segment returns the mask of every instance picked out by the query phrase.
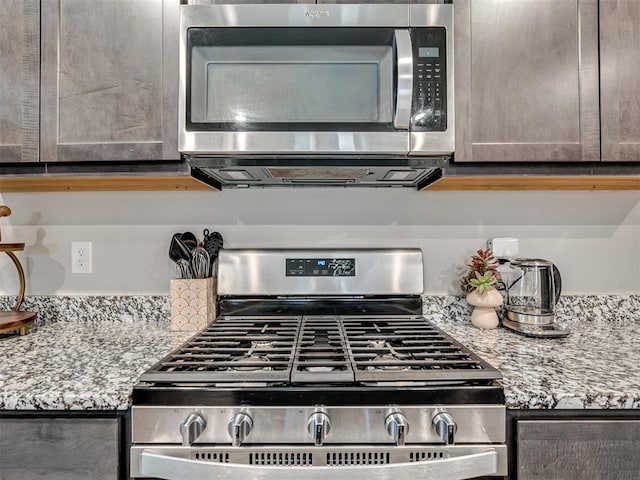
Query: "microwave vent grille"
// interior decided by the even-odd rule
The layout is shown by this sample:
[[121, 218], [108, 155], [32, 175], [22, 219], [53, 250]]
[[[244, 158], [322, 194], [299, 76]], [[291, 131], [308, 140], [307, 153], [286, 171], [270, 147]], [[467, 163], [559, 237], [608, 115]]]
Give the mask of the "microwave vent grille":
[[298, 168], [268, 168], [267, 171], [272, 177], [281, 178], [315, 180], [340, 179], [353, 179], [366, 177], [370, 172], [370, 168], [348, 168], [342, 167], [320, 168], [312, 168], [300, 167]]

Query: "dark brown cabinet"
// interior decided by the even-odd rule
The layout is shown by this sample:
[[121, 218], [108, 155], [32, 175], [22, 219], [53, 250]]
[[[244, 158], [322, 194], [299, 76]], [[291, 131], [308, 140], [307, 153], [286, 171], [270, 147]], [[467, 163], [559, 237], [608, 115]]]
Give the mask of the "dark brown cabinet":
[[599, 133], [598, 63], [598, 0], [454, 0], [455, 36], [455, 91], [456, 137], [455, 160], [461, 162], [519, 162], [598, 161], [600, 156]]
[[39, 88], [40, 24], [40, 0], [3, 0], [1, 7], [0, 22], [0, 162], [36, 162], [39, 158]]
[[89, 2], [81, 0], [4, 0], [0, 20], [0, 163], [28, 162], [180, 160], [177, 148], [177, 115], [179, 24], [179, 0], [96, 0]]
[[0, 418], [0, 480], [34, 480], [38, 479], [57, 480], [116, 480], [126, 477], [126, 465], [121, 465], [121, 419], [117, 417], [113, 418], [82, 418], [61, 416], [57, 418], [25, 418], [14, 416]]
[[616, 410], [567, 412], [550, 410], [541, 412], [515, 411], [518, 417], [526, 416], [531, 418], [517, 418], [514, 422], [511, 445], [512, 465], [509, 478], [521, 480], [636, 480], [640, 474], [640, 416], [632, 411], [614, 411]]
[[600, 49], [601, 63], [600, 72], [602, 123], [602, 161], [640, 161], [640, 2], [636, 0], [600, 0]]
[[40, 160], [46, 162], [65, 161], [154, 160], [177, 159], [177, 105], [179, 26], [179, 0], [41, 0], [42, 21], [41, 106], [41, 147]]

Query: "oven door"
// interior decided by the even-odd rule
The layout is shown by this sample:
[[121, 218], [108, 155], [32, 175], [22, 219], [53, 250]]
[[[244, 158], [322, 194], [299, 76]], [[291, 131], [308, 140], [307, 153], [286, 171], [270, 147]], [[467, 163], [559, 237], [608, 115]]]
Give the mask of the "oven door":
[[406, 155], [409, 151], [413, 80], [413, 52], [409, 24], [409, 5], [186, 5], [181, 7], [180, 113], [179, 150], [187, 155], [249, 153], [309, 153], [316, 154], [353, 153], [378, 153]]
[[201, 447], [173, 447], [157, 445], [133, 446], [131, 450], [131, 478], [156, 478], [166, 480], [203, 480], [208, 479], [243, 480], [253, 479], [268, 480], [325, 480], [329, 478], [337, 480], [464, 480], [484, 476], [507, 476], [507, 447], [503, 445], [470, 445], [430, 447], [420, 446], [387, 447], [373, 446], [295, 447], [243, 447], [239, 448]]

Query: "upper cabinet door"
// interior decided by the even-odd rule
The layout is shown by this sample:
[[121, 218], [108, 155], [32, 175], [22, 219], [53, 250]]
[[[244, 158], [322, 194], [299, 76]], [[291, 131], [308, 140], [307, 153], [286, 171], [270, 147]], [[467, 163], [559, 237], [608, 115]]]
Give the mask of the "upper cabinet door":
[[602, 130], [602, 161], [640, 161], [640, 0], [600, 0], [600, 11], [601, 86]]
[[177, 144], [177, 108], [179, 17], [179, 0], [42, 0], [41, 131], [41, 161], [147, 160], [178, 159]]
[[2, 12], [0, 16], [0, 162], [37, 162], [39, 158], [39, 85], [40, 31], [40, 0], [3, 0], [1, 4]]
[[543, 162], [568, 161], [599, 161], [598, 23], [598, 0], [455, 0], [455, 49], [456, 161], [520, 161]]

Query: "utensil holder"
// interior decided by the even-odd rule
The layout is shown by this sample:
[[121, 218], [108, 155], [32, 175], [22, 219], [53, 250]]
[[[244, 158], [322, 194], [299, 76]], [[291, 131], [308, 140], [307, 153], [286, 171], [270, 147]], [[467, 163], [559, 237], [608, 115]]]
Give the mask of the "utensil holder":
[[203, 279], [170, 279], [170, 329], [173, 331], [200, 331], [216, 319], [216, 290], [215, 279], [211, 277]]

